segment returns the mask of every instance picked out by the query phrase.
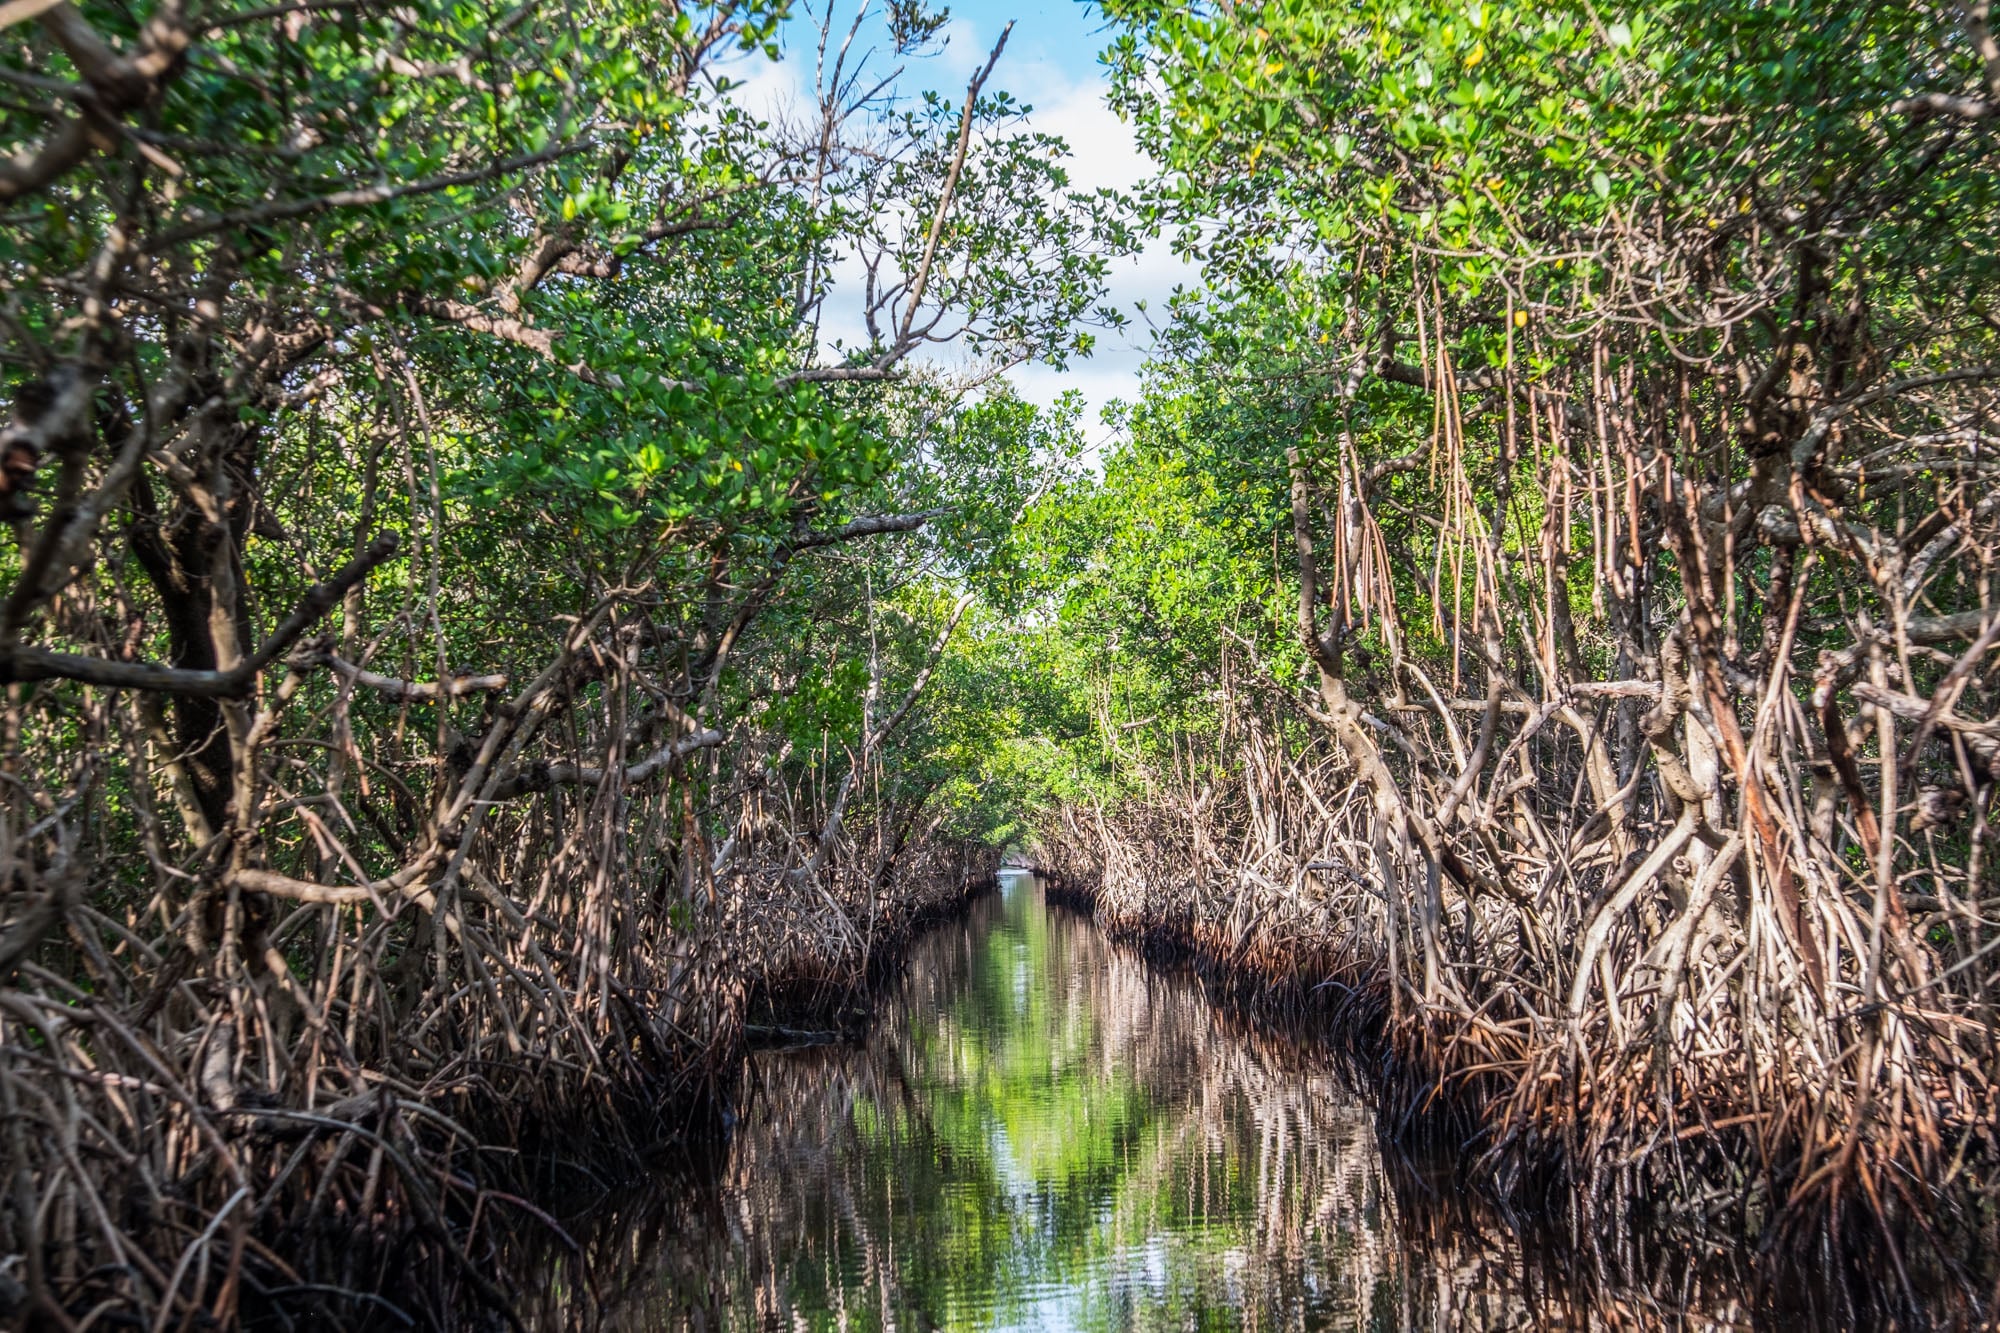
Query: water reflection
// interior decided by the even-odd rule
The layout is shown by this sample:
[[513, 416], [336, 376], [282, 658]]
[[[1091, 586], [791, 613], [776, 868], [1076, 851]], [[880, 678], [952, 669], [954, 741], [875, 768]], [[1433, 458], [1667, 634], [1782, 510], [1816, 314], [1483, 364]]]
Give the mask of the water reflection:
[[[1462, 1221], [1447, 1199], [1432, 1199], [1419, 1223], [1391, 1190], [1368, 1111], [1329, 1070], [1311, 1068], [1290, 1048], [1225, 1022], [1191, 981], [1163, 975], [1108, 943], [1087, 922], [1047, 909], [1027, 876], [1009, 876], [1003, 893], [980, 904], [968, 929], [944, 929], [923, 943], [868, 1045], [763, 1053], [753, 1063], [754, 1094], [715, 1188], [597, 1218], [583, 1271], [596, 1299], [570, 1301], [555, 1284], [545, 1324], [598, 1323], [621, 1329], [1319, 1329], [1544, 1327], [1569, 1322], [1512, 1245]], [[1405, 1179], [1404, 1196], [1429, 1188]]]

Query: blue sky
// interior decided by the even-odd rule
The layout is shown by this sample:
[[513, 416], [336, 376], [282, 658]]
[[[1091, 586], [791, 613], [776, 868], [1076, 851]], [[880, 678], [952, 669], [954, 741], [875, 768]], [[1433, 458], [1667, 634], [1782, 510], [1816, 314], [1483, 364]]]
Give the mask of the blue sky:
[[1016, 74], [1029, 69], [1058, 79], [1066, 86], [1097, 86], [1101, 80], [1096, 54], [1104, 46], [1103, 19], [1095, 5], [1073, 0], [964, 0], [949, 5], [955, 27], [967, 30], [966, 44], [985, 52], [1008, 20], [1015, 23], [1005, 62]]
[[[1009, 19], [1016, 25], [991, 85], [1005, 89], [1033, 106], [1030, 122], [1036, 129], [1063, 136], [1073, 152], [1068, 166], [1073, 186], [1129, 188], [1151, 173], [1151, 164], [1137, 149], [1130, 132], [1105, 105], [1106, 80], [1097, 55], [1110, 39], [1097, 6], [1077, 0], [960, 0], [951, 4], [950, 39], [940, 54], [909, 62], [905, 85], [959, 94]], [[1093, 445], [1109, 438], [1098, 415], [1113, 398], [1133, 399], [1151, 332], [1134, 311], [1141, 301], [1150, 311], [1162, 312], [1175, 285], [1195, 282], [1195, 270], [1173, 257], [1163, 241], [1116, 265], [1109, 276], [1108, 301], [1135, 318], [1126, 333], [1102, 332], [1095, 355], [1060, 372], [1044, 366], [1020, 367], [1009, 376], [1026, 399], [1048, 405], [1067, 389], [1080, 391], [1086, 402], [1084, 428]], [[788, 50], [786, 60], [802, 86], [810, 81], [811, 45]], [[881, 0], [831, 0], [843, 25], [858, 3], [870, 3], [871, 12], [880, 13]], [[829, 0], [808, 0], [808, 8], [816, 15]], [[796, 41], [806, 37], [806, 24], [798, 24]]]
[[[1077, 186], [1130, 186], [1150, 172], [1151, 163], [1137, 150], [1129, 131], [1105, 105], [1106, 77], [1097, 56], [1110, 39], [1098, 6], [1073, 0], [962, 0], [949, 6], [956, 35], [945, 59], [966, 62], [983, 58], [1009, 19], [1015, 26], [994, 81], [1028, 101], [1035, 108], [1030, 120], [1037, 128], [1065, 136], [1072, 150], [1071, 175]], [[1047, 404], [1068, 387], [1080, 390], [1087, 402], [1084, 426], [1094, 443], [1106, 438], [1097, 415], [1112, 398], [1134, 398], [1150, 332], [1133, 308], [1140, 302], [1161, 315], [1176, 283], [1193, 283], [1195, 271], [1173, 258], [1162, 241], [1111, 274], [1109, 300], [1134, 317], [1134, 326], [1124, 333], [1101, 333], [1095, 355], [1060, 372], [1041, 366], [1024, 367], [1011, 376], [1026, 398]]]

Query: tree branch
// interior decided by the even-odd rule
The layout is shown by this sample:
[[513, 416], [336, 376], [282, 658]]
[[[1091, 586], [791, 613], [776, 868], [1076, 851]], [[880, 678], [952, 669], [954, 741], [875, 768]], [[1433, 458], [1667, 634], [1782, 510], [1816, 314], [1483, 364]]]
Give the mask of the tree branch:
[[192, 670], [147, 663], [123, 662], [18, 645], [0, 655], [0, 683], [54, 679], [71, 679], [108, 688], [227, 698], [241, 697], [250, 692], [259, 673], [282, 655], [303, 632], [341, 600], [345, 593], [397, 550], [398, 541], [393, 534], [384, 534], [328, 580], [314, 586], [258, 651], [229, 670]]
[[415, 682], [379, 675], [348, 662], [330, 651], [317, 656], [319, 662], [358, 685], [386, 694], [393, 698], [420, 701], [457, 698], [472, 694], [505, 690], [509, 678], [504, 674], [462, 675], [440, 682]]
[[[505, 800], [559, 786], [601, 786], [607, 778], [607, 769], [561, 762], [526, 764], [515, 771], [502, 776], [490, 799]], [[642, 783], [692, 753], [721, 745], [725, 734], [713, 729], [705, 729], [665, 745], [623, 770], [619, 777], [621, 787]]]

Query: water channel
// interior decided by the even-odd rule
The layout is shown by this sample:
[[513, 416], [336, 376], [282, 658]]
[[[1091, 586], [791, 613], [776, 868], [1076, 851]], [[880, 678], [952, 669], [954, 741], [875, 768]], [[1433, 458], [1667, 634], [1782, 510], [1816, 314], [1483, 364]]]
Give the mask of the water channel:
[[1261, 1032], [1214, 1007], [1194, 979], [1165, 972], [1109, 942], [1086, 920], [1046, 905], [1031, 875], [1010, 873], [964, 922], [920, 940], [866, 1044], [769, 1051], [755, 1057], [743, 1119], [707, 1188], [598, 1220], [585, 1277], [552, 1287], [548, 1325], [572, 1325], [584, 1281], [605, 1326], [625, 1330], [841, 1329], [990, 1330], [1535, 1328], [1572, 1322], [1505, 1228], [1483, 1225], [1470, 1205], [1379, 1147], [1371, 1111], [1314, 1049]]

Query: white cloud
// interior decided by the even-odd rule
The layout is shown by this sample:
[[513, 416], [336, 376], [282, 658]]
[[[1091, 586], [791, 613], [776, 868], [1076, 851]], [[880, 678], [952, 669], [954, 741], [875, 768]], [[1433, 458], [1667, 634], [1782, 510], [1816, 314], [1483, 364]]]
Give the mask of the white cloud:
[[[1111, 262], [1104, 300], [1131, 320], [1126, 330], [1099, 330], [1095, 354], [1062, 370], [1042, 365], [1020, 366], [1008, 376], [1025, 399], [1048, 406], [1067, 390], [1077, 390], [1085, 400], [1084, 428], [1093, 446], [1105, 444], [1111, 432], [1101, 424], [1102, 409], [1114, 399], [1136, 399], [1140, 375], [1153, 335], [1142, 305], [1153, 320], [1163, 320], [1174, 287], [1198, 283], [1197, 267], [1174, 256], [1165, 240], [1153, 240], [1140, 253]], [[1006, 89], [1031, 106], [1030, 127], [1064, 137], [1073, 154], [1066, 163], [1073, 189], [1132, 189], [1152, 174], [1153, 165], [1105, 101], [1105, 86], [1095, 67], [1073, 72], [1049, 60], [1035, 59], [1017, 31], [995, 72], [991, 86]], [[778, 119], [797, 119], [812, 113], [817, 31], [811, 20], [792, 23], [781, 62], [745, 61], [728, 72], [741, 83], [738, 104]], [[949, 27], [950, 41], [940, 54], [904, 61], [903, 86], [957, 93], [986, 59], [999, 28], [956, 16]], [[837, 293], [828, 308], [823, 340], [846, 339], [851, 345], [864, 338], [851, 293]], [[888, 49], [871, 22], [856, 38], [849, 56], [850, 66], [872, 44]], [[869, 58], [870, 84], [898, 67], [879, 53]], [[851, 11], [843, 8], [828, 54], [844, 35]], [[847, 286], [859, 281], [849, 270]]]
[[[1165, 239], [1154, 239], [1137, 254], [1113, 261], [1107, 279], [1106, 303], [1125, 313], [1132, 323], [1123, 331], [1103, 331], [1095, 355], [1063, 372], [1046, 366], [1023, 367], [1012, 375], [1024, 398], [1046, 404], [1066, 389], [1076, 388], [1086, 399], [1085, 425], [1093, 444], [1102, 444], [1110, 434], [1099, 422], [1102, 409], [1113, 399], [1135, 400], [1141, 371], [1153, 336], [1149, 320], [1164, 321], [1168, 300], [1177, 286], [1195, 286], [1199, 280], [1198, 267], [1174, 255]], [[1139, 148], [1130, 130], [1105, 103], [1102, 83], [1069, 82], [1048, 65], [1038, 67], [1045, 90], [1026, 96], [1034, 108], [1030, 123], [1065, 138], [1074, 154], [1067, 164], [1075, 189], [1131, 189], [1154, 173], [1154, 165]]]

